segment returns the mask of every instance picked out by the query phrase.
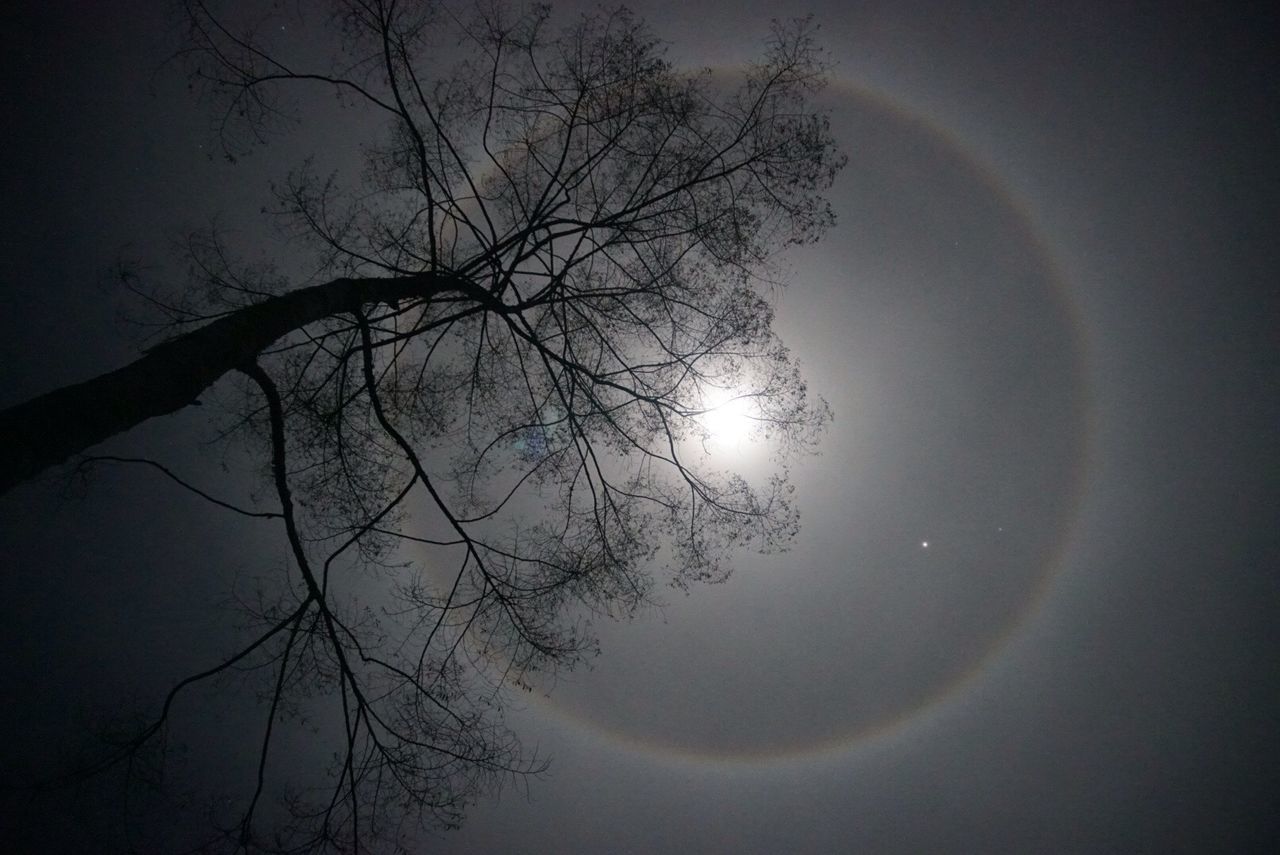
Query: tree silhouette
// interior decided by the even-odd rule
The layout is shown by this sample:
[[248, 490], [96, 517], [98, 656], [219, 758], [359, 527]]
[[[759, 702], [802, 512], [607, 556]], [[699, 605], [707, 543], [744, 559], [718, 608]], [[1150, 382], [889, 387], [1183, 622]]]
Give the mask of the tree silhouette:
[[[294, 88], [330, 89], [350, 111], [349, 127], [370, 128], [360, 183], [351, 189], [305, 165], [276, 190], [291, 243], [281, 254], [308, 259], [310, 280], [238, 263], [217, 233], [191, 241], [194, 281], [172, 298], [156, 296], [175, 332], [130, 366], [0, 413], [4, 489], [145, 420], [187, 406], [229, 373], [249, 380], [238, 432], [265, 444], [272, 502], [248, 513], [277, 518], [291, 549], [289, 574], [257, 612], [261, 631], [240, 649], [175, 686], [149, 721], [128, 733], [93, 769], [131, 760], [163, 738], [174, 703], [191, 687], [234, 669], [267, 669], [271, 676], [257, 770], [219, 844], [252, 851], [352, 851], [405, 834], [405, 818], [449, 827], [478, 793], [538, 768], [501, 723], [503, 693], [590, 651], [582, 609], [623, 617], [649, 601], [656, 574], [679, 586], [725, 578], [728, 549], [783, 547], [797, 528], [784, 461], [812, 444], [830, 414], [813, 399], [771, 326], [778, 252], [817, 239], [833, 219], [823, 195], [843, 161], [811, 99], [823, 84], [823, 65], [808, 22], [775, 24], [761, 62], [733, 75], [676, 70], [646, 26], [624, 11], [586, 15], [562, 30], [551, 25], [549, 10], [486, 7], [465, 17], [431, 3], [343, 0], [326, 20], [336, 58], [319, 73], [284, 55], [267, 20], [248, 27], [191, 1], [184, 62], [212, 105], [229, 158], [292, 124]], [[273, 778], [272, 743], [291, 714], [322, 701], [332, 703], [341, 733], [327, 781], [287, 791], [288, 819], [263, 820], [265, 796], [282, 789]], [[720, 469], [700, 446], [707, 408], [727, 394], [750, 401], [749, 416], [776, 452], [772, 474], [755, 482]]]

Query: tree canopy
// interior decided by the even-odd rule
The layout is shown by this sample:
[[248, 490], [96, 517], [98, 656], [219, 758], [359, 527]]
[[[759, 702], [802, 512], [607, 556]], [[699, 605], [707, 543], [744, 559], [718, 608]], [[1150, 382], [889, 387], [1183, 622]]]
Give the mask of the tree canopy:
[[[228, 373], [248, 378], [239, 418], [230, 431], [258, 444], [271, 497], [249, 512], [270, 518], [288, 540], [293, 565], [255, 611], [259, 631], [239, 649], [176, 686], [153, 716], [98, 765], [134, 758], [164, 735], [171, 709], [192, 686], [236, 668], [268, 673], [257, 777], [222, 815], [221, 845], [255, 851], [352, 851], [405, 834], [404, 819], [454, 826], [477, 793], [539, 768], [501, 722], [503, 695], [592, 651], [586, 614], [628, 615], [652, 600], [657, 579], [681, 586], [726, 578], [734, 548], [782, 549], [798, 528], [785, 461], [812, 446], [829, 418], [771, 328], [782, 250], [818, 239], [833, 220], [823, 194], [844, 162], [814, 101], [825, 70], [808, 21], [775, 23], [758, 63], [731, 71], [676, 69], [649, 28], [625, 10], [591, 13], [561, 26], [546, 7], [465, 9], [396, 0], [333, 0], [323, 18], [332, 58], [313, 68], [317, 44], [292, 57], [271, 18], [242, 20], [202, 2], [187, 3], [184, 61], [231, 158], [299, 123], [318, 142], [363, 134], [363, 170], [356, 180], [302, 165], [277, 188], [273, 216], [287, 232], [279, 267], [244, 265], [216, 232], [190, 241], [191, 282], [150, 299], [167, 313], [173, 334], [135, 365], [0, 414], [16, 482], [148, 417], [183, 407]], [[300, 785], [278, 777], [271, 747], [282, 726], [318, 704], [332, 704], [335, 752], [327, 780]], [[768, 473], [732, 473], [707, 449], [708, 413], [732, 399], [773, 452]], [[316, 127], [293, 97], [308, 90], [332, 91], [350, 120]], [[51, 424], [93, 410], [105, 421], [37, 454]], [[282, 794], [287, 814], [262, 807]]]

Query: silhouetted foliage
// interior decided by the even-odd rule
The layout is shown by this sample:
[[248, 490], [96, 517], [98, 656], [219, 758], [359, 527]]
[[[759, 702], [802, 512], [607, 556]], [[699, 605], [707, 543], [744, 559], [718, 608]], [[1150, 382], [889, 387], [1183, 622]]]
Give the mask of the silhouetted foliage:
[[[290, 99], [295, 88], [330, 88], [351, 111], [351, 122], [315, 134], [368, 130], [363, 173], [352, 188], [303, 166], [278, 188], [276, 211], [294, 240], [281, 254], [307, 253], [311, 281], [241, 266], [216, 233], [191, 241], [194, 281], [168, 305], [176, 335], [150, 352], [153, 374], [110, 392], [115, 407], [166, 397], [160, 413], [183, 406], [223, 375], [237, 370], [251, 381], [239, 432], [265, 444], [272, 501], [252, 510], [284, 529], [293, 558], [288, 577], [257, 610], [261, 628], [250, 644], [174, 688], [160, 710], [102, 764], [117, 762], [162, 737], [173, 702], [191, 686], [232, 669], [269, 669], [258, 772], [219, 845], [253, 851], [348, 851], [393, 845], [418, 822], [451, 827], [478, 793], [541, 767], [523, 752], [500, 718], [503, 694], [592, 650], [583, 614], [626, 616], [650, 601], [655, 577], [681, 585], [725, 579], [732, 548], [782, 548], [798, 528], [784, 461], [812, 444], [829, 414], [813, 399], [771, 326], [778, 252], [817, 239], [833, 219], [822, 196], [843, 161], [810, 97], [823, 85], [823, 66], [806, 21], [775, 25], [760, 63], [732, 74], [674, 69], [645, 25], [625, 11], [591, 13], [560, 29], [545, 8], [460, 11], [432, 3], [349, 0], [329, 3], [334, 59], [319, 72], [287, 56], [269, 19], [252, 28], [197, 1], [187, 4], [188, 45], [182, 57], [214, 111], [229, 157], [294, 125]], [[286, 784], [273, 778], [272, 742], [292, 714], [323, 702], [333, 704], [342, 734], [326, 780], [287, 791], [288, 820], [264, 820], [263, 802]], [[702, 446], [704, 411], [723, 391], [751, 400], [751, 418], [774, 452], [772, 474], [751, 480], [722, 470]], [[47, 466], [154, 413], [139, 411], [28, 466]], [[85, 402], [65, 394], [52, 404], [71, 411]], [[15, 407], [9, 425], [31, 417]]]

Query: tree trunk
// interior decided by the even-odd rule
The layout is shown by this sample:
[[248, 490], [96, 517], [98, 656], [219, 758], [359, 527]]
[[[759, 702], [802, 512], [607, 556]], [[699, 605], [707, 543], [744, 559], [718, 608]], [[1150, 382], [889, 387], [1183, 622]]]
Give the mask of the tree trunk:
[[265, 349], [285, 335], [331, 315], [354, 311], [364, 304], [426, 298], [451, 290], [470, 292], [475, 287], [451, 275], [431, 273], [405, 277], [362, 279], [343, 278], [291, 292], [233, 312], [200, 328], [160, 344], [129, 365], [85, 382], [65, 387], [0, 412], [0, 495], [28, 478], [150, 418], [173, 412], [190, 404], [219, 378], [256, 358]]

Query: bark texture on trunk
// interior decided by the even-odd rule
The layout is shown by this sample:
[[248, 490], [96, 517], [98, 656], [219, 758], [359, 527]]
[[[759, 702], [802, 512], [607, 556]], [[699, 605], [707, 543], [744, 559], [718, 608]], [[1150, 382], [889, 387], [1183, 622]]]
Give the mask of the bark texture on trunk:
[[146, 420], [187, 407], [220, 377], [246, 364], [284, 335], [324, 318], [374, 303], [426, 298], [449, 291], [471, 292], [475, 287], [451, 275], [430, 273], [405, 277], [360, 279], [342, 278], [267, 299], [160, 344], [129, 365], [87, 381], [58, 389], [0, 412], [0, 493], [56, 464]]

